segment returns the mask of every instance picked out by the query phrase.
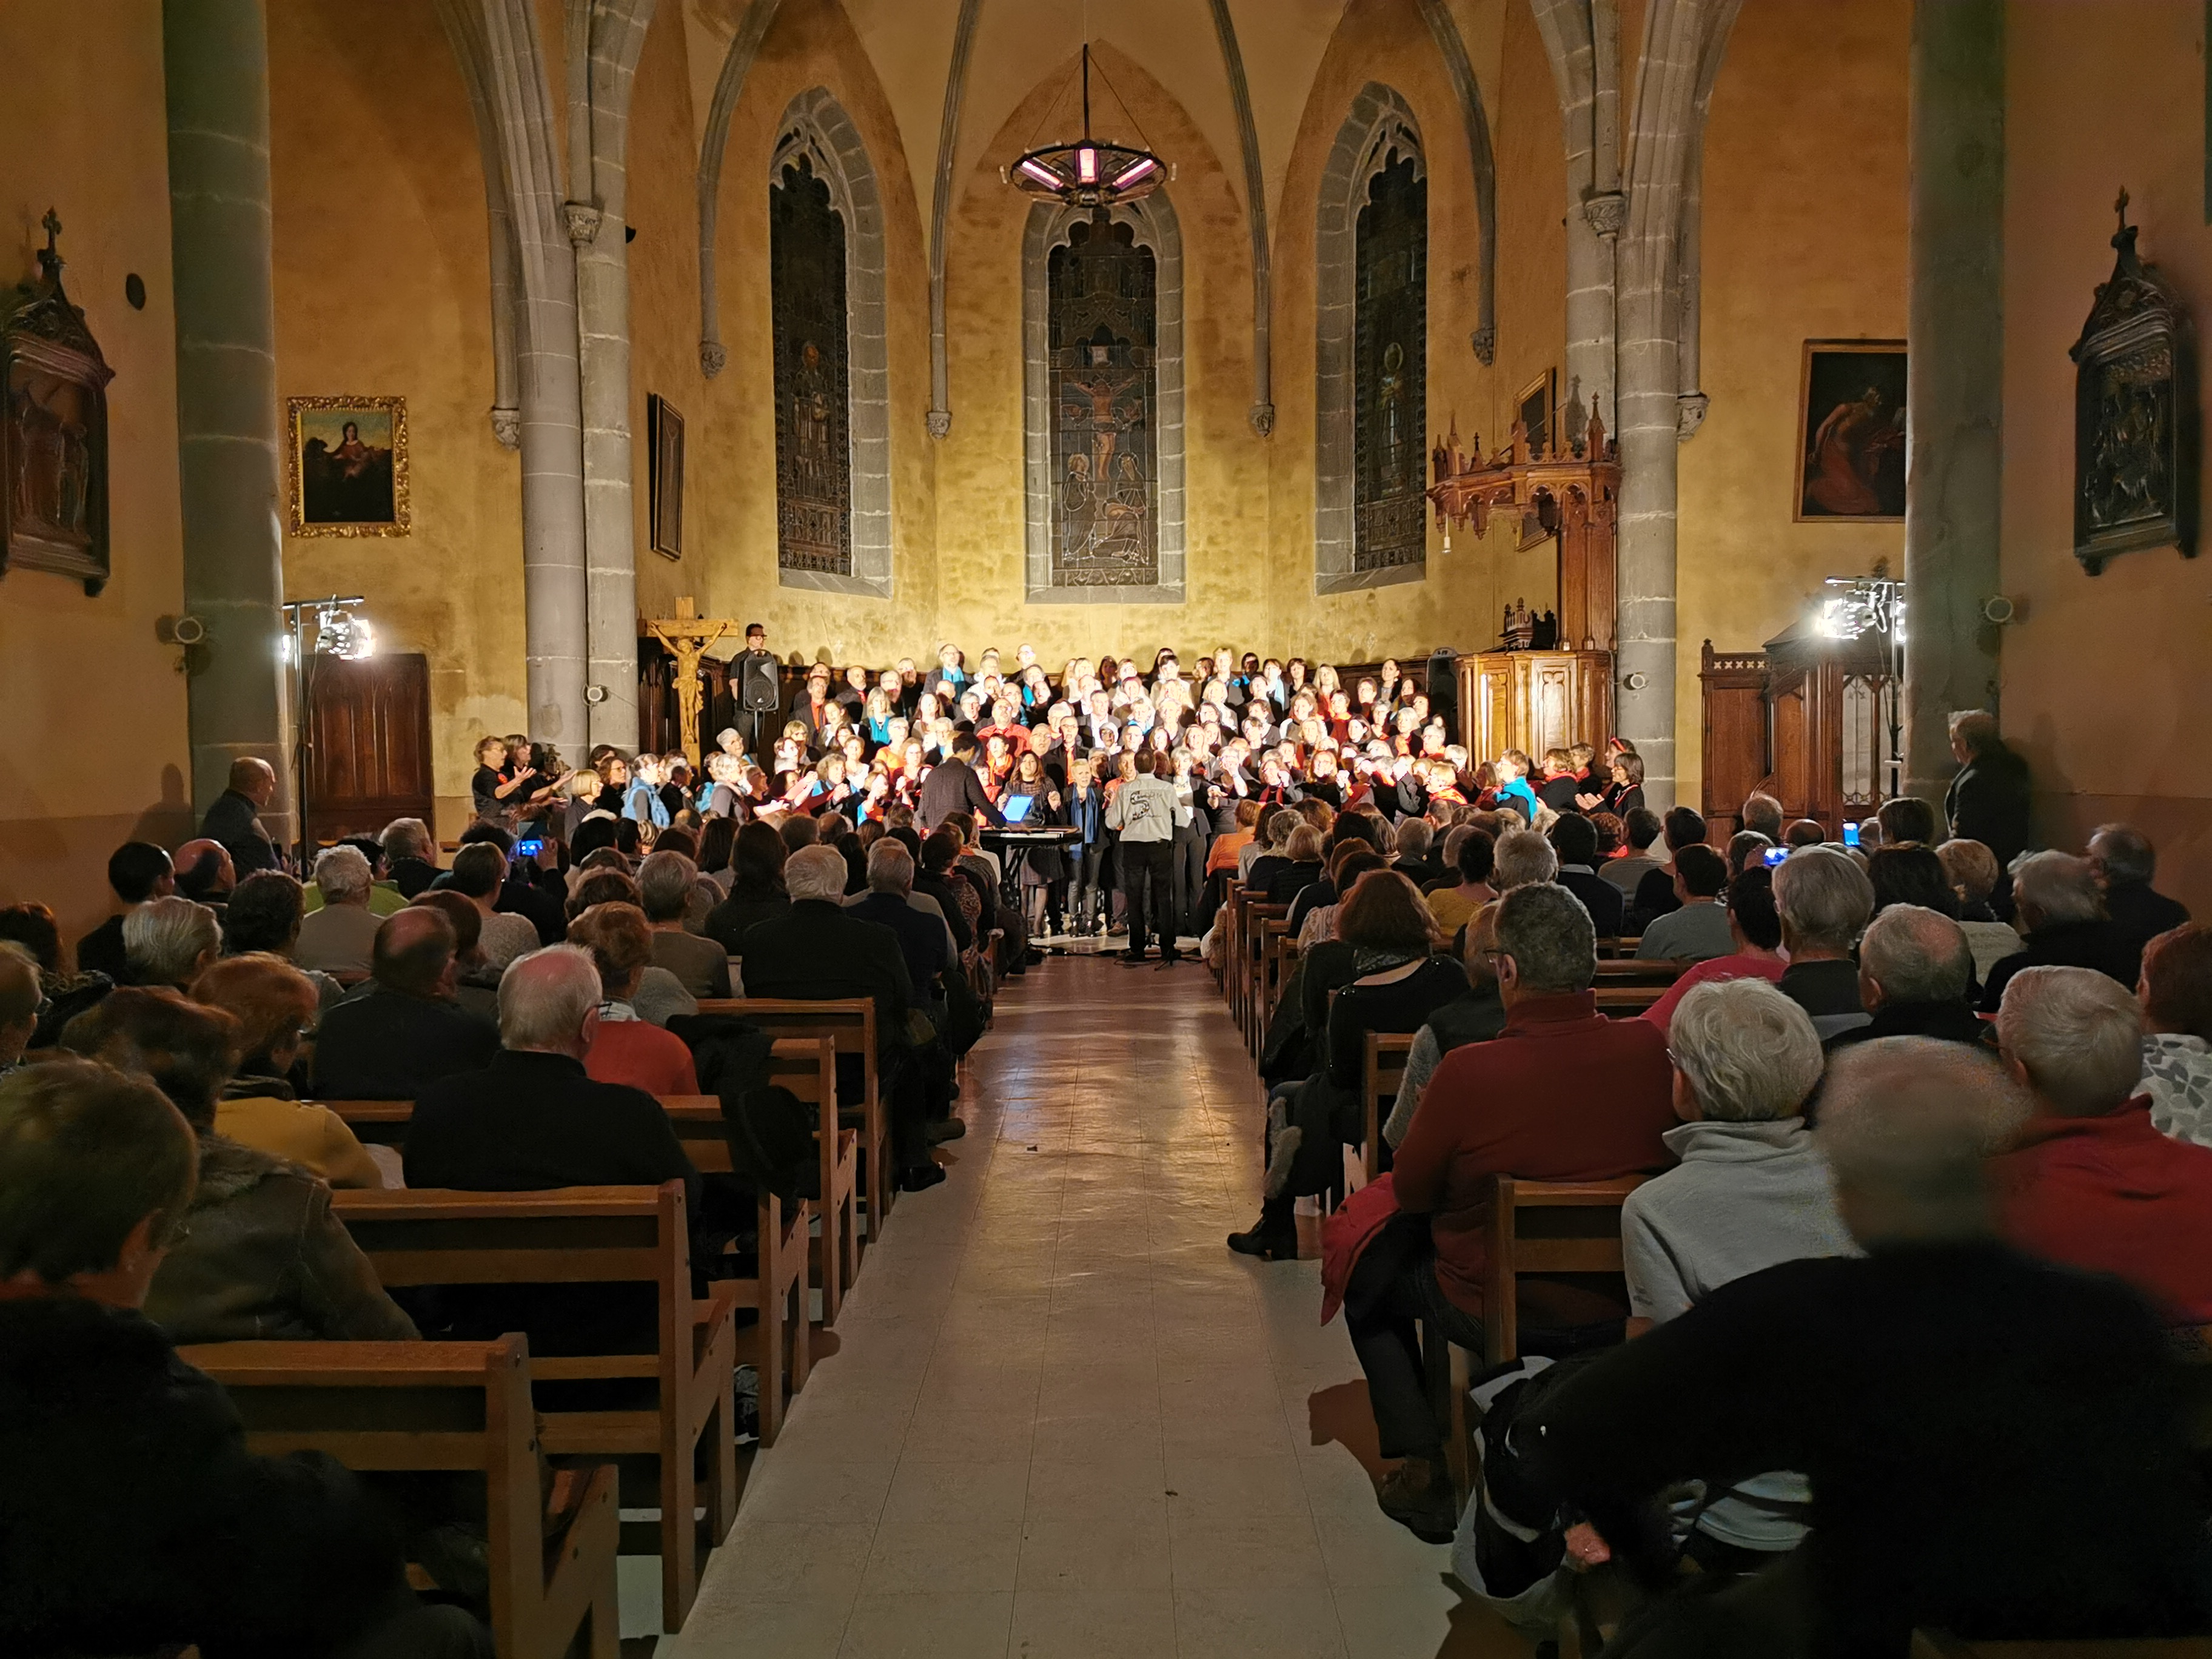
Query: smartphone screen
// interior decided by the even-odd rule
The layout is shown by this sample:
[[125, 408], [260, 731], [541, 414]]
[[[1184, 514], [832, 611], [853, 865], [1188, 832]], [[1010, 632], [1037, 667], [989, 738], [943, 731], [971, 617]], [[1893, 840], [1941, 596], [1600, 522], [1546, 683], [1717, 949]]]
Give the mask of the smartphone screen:
[[1762, 856], [1764, 866], [1771, 870], [1784, 861], [1789, 855], [1790, 850], [1786, 848], [1769, 848], [1763, 852]]
[[1856, 822], [1844, 823], [1843, 829], [1843, 844], [1849, 848], [1857, 848], [1860, 844], [1860, 832], [1859, 824]]
[[541, 839], [529, 838], [517, 841], [514, 844], [514, 854], [518, 857], [527, 859], [535, 858], [542, 852], [544, 844]]

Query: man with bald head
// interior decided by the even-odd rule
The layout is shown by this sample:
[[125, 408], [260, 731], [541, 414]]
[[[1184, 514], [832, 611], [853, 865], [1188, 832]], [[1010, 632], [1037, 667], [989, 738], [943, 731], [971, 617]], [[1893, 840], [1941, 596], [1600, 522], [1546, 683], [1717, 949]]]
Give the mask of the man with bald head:
[[324, 1016], [316, 1051], [317, 1094], [331, 1099], [414, 1099], [437, 1079], [482, 1068], [497, 1048], [498, 1034], [455, 1001], [457, 941], [452, 920], [435, 908], [410, 906], [383, 921], [372, 945], [370, 983]]
[[1710, 1595], [1657, 1601], [1624, 1627], [1607, 1651], [1645, 1659], [1785, 1655], [1905, 1656], [1915, 1627], [1942, 1627], [1969, 1641], [2181, 1634], [2202, 1631], [2208, 1618], [2205, 1536], [2192, 1466], [2170, 1390], [2164, 1336], [2148, 1308], [2119, 1282], [2038, 1261], [1998, 1241], [1990, 1155], [2020, 1127], [2029, 1102], [1993, 1060], [1936, 1039], [1890, 1038], [1861, 1043], [1832, 1061], [1816, 1143], [1831, 1168], [1840, 1216], [1865, 1256], [1791, 1261], [1719, 1286], [1684, 1313], [1562, 1381], [1514, 1429], [1549, 1495], [1589, 1517], [1568, 1534], [1569, 1553], [1586, 1564], [1616, 1555], [1656, 1589], [1674, 1563], [1655, 1506], [1662, 1489], [1680, 1480], [1731, 1480], [1765, 1468], [1803, 1471], [1812, 1489], [1809, 1537], [1784, 1561]]
[[188, 842], [178, 848], [174, 859], [174, 890], [181, 896], [219, 910], [226, 904], [237, 883], [236, 866], [228, 849], [221, 842], [204, 837]]
[[1898, 1036], [1925, 1036], [1974, 1046], [1982, 1045], [1987, 1029], [1967, 997], [1972, 984], [1973, 956], [1966, 934], [1955, 921], [1926, 907], [1893, 903], [1867, 927], [1859, 945], [1858, 993], [1869, 1023], [1832, 1035], [1826, 1042], [1831, 1052], [1868, 1041]]
[[227, 789], [210, 807], [202, 822], [200, 835], [225, 847], [240, 873], [281, 867], [273, 841], [258, 817], [275, 796], [277, 775], [265, 760], [244, 756], [232, 763]]

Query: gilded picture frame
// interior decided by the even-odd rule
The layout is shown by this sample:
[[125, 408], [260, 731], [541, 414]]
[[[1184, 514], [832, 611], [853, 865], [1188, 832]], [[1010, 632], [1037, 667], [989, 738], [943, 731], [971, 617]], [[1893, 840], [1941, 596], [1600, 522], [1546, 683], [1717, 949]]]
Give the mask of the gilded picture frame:
[[286, 401], [286, 444], [289, 534], [295, 537], [398, 537], [411, 533], [406, 409], [404, 397], [289, 397]]
[[652, 550], [672, 560], [680, 560], [683, 552], [685, 433], [684, 416], [664, 397], [649, 393], [647, 403], [648, 477], [648, 521]]
[[1906, 342], [1891, 339], [1809, 339], [1803, 343], [1798, 436], [1794, 475], [1794, 520], [1800, 523], [1902, 522], [1905, 511], [1905, 427], [1907, 371]]

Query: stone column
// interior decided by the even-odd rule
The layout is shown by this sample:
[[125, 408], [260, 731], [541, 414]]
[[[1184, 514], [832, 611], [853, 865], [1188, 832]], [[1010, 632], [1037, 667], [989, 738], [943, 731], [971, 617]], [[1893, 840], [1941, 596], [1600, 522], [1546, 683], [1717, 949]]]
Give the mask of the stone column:
[[564, 207], [564, 225], [575, 245], [587, 582], [588, 681], [605, 693], [589, 708], [589, 741], [634, 750], [639, 741], [637, 620], [632, 465], [630, 341], [627, 258], [626, 164], [628, 119], [635, 67], [654, 9], [654, 0], [595, 0], [589, 9], [588, 34], [566, 42], [572, 64], [580, 64], [585, 98], [580, 150], [571, 149], [570, 200]]
[[1982, 617], [1983, 604], [1998, 592], [2002, 418], [2004, 88], [2003, 0], [1917, 0], [1911, 51], [1908, 453], [1905, 566], [1906, 600], [1905, 793], [1940, 803], [1953, 770], [1946, 720], [1950, 711], [1996, 706], [1999, 631]]
[[203, 812], [225, 788], [231, 763], [246, 755], [269, 761], [282, 781], [279, 799], [264, 819], [281, 843], [293, 834], [284, 672], [281, 658], [283, 585], [278, 421], [275, 369], [267, 49], [263, 0], [164, 0], [163, 20], [177, 349], [179, 447], [185, 610], [208, 629], [189, 688], [188, 714], [194, 807]]

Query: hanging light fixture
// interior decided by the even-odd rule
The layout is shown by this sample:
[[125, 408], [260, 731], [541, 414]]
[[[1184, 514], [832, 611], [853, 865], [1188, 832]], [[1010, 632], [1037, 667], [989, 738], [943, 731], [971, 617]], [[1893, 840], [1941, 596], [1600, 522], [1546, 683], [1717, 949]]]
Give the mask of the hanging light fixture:
[[1028, 150], [1001, 174], [1007, 182], [1030, 197], [1095, 210], [1139, 200], [1169, 180], [1172, 170], [1148, 149], [1096, 140], [1091, 132], [1091, 53], [1086, 38], [1081, 53], [1082, 137], [1079, 139]]

